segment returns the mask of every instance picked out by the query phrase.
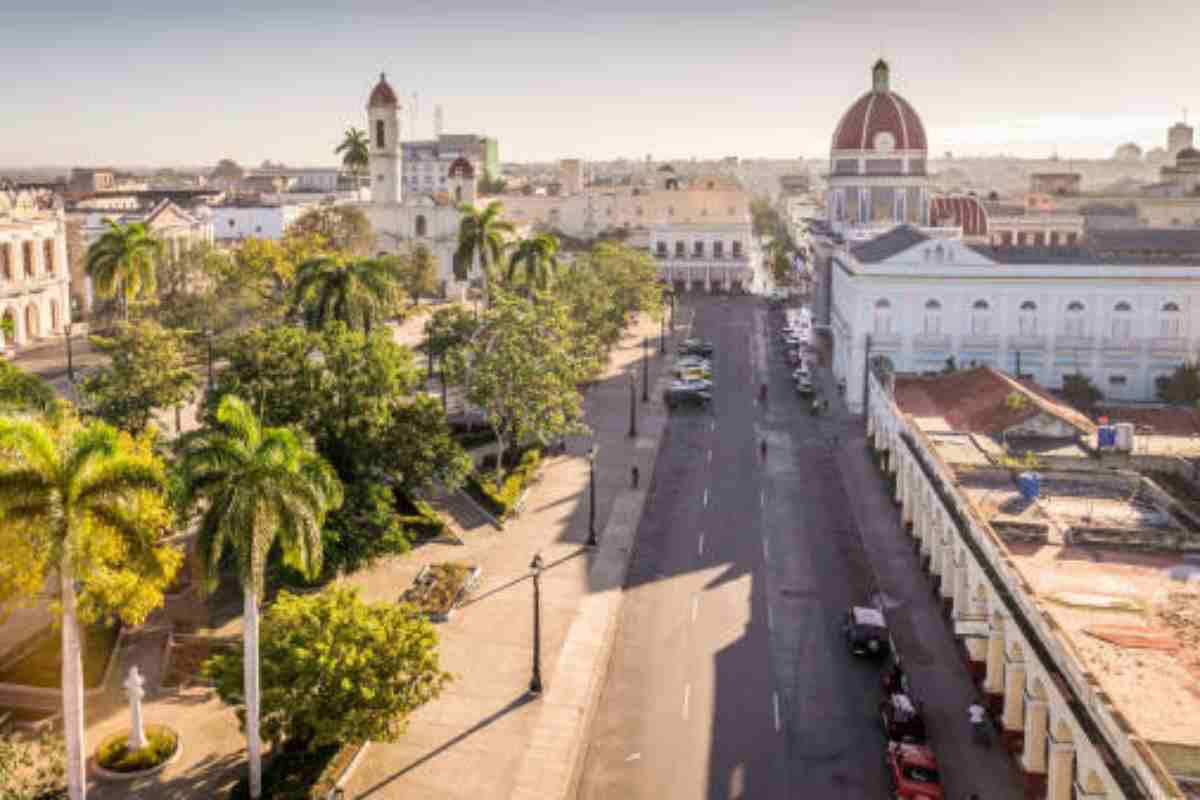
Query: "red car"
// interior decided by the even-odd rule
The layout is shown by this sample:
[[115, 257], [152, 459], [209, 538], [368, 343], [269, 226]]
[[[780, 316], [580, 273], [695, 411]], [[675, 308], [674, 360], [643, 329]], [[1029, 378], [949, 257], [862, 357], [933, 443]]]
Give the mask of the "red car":
[[890, 741], [885, 756], [889, 780], [894, 795], [897, 800], [944, 800], [944, 792], [940, 782], [936, 758], [931, 750], [923, 745]]

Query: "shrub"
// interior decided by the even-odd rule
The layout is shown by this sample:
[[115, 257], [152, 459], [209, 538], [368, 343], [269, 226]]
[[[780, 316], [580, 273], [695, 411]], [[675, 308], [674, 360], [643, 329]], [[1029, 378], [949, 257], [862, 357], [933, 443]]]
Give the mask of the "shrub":
[[541, 455], [540, 450], [532, 448], [522, 454], [516, 466], [507, 473], [501, 483], [497, 485], [490, 470], [485, 469], [482, 475], [477, 473], [468, 478], [467, 488], [472, 497], [497, 519], [505, 519], [511, 512], [526, 488], [537, 474]]
[[162, 726], [146, 726], [145, 731], [148, 746], [139, 750], [129, 750], [128, 745], [128, 734], [119, 734], [108, 738], [97, 748], [96, 755], [97, 763], [105, 769], [115, 772], [126, 773], [147, 770], [164, 763], [174, 755], [178, 744], [176, 733]]
[[[327, 784], [332, 784], [340, 760], [338, 756], [345, 748], [338, 745], [331, 745], [310, 750], [301, 746], [285, 745], [265, 763], [262, 776], [264, 798], [275, 800], [323, 800], [328, 790]], [[249, 800], [248, 779], [244, 774], [230, 793], [230, 800]]]
[[412, 513], [403, 513], [398, 516], [398, 520], [403, 527], [411, 541], [423, 541], [440, 537], [446, 532], [446, 524], [428, 504], [421, 500], [413, 500], [409, 503], [412, 507]]
[[327, 574], [352, 573], [368, 565], [379, 557], [406, 552], [411, 548], [411, 539], [396, 508], [392, 489], [386, 485], [364, 480], [345, 485], [345, 497], [342, 507], [328, 515], [322, 533], [325, 565], [324, 570]]

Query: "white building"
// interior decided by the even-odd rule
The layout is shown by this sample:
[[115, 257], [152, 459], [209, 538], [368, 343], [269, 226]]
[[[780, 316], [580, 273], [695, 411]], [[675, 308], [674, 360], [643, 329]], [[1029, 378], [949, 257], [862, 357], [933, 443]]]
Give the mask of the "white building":
[[451, 180], [450, 171], [453, 164], [461, 159], [469, 162], [476, 176], [494, 178], [499, 174], [498, 149], [496, 139], [474, 134], [441, 134], [434, 140], [409, 140], [401, 143], [402, 169], [402, 180], [405, 191], [413, 196], [420, 194], [438, 195], [448, 192]]
[[[61, 211], [14, 207], [13, 198], [0, 193], [0, 318], [6, 322], [0, 330], [0, 350], [13, 345], [22, 346], [51, 335], [60, 334], [70, 319], [69, 284], [65, 218]], [[3, 330], [10, 326], [12, 333], [11, 343]]]
[[898, 371], [921, 373], [940, 371], [951, 357], [957, 366], [990, 366], [1024, 375], [1047, 387], [1061, 387], [1064, 374], [1086, 374], [1108, 399], [1149, 400], [1155, 398], [1155, 379], [1196, 356], [1200, 345], [1200, 230], [1095, 231], [1081, 248], [1063, 249], [972, 245], [950, 238], [934, 238], [906, 225], [876, 239], [833, 251], [830, 321], [834, 347], [833, 373], [846, 381], [849, 407], [861, 413], [867, 348], [872, 357], [886, 356]]
[[342, 173], [341, 169], [334, 167], [299, 167], [271, 166], [252, 169], [247, 172], [247, 177], [281, 178], [286, 182], [285, 189], [291, 191], [318, 193], [338, 193]]
[[658, 265], [658, 278], [673, 285], [677, 291], [762, 291], [762, 255], [749, 222], [721, 224], [665, 224], [651, 226], [649, 233], [650, 250]]
[[212, 210], [212, 226], [216, 240], [223, 243], [236, 242], [251, 238], [278, 240], [282, 239], [290, 225], [312, 206], [297, 204], [263, 205], [238, 205], [215, 206]]

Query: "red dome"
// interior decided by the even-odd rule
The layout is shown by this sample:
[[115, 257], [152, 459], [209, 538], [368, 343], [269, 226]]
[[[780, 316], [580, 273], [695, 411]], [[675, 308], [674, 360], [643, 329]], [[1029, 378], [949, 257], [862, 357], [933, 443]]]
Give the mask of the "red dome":
[[398, 105], [398, 100], [394, 91], [386, 79], [385, 74], [381, 72], [379, 81], [371, 92], [368, 105], [370, 107], [385, 105]]
[[[910, 104], [903, 98], [890, 90], [889, 66], [881, 59], [873, 66], [873, 89], [858, 99], [843, 116], [833, 135], [832, 150], [927, 150], [925, 132], [920, 118]], [[892, 146], [880, 148], [877, 138], [880, 133], [890, 133]]]

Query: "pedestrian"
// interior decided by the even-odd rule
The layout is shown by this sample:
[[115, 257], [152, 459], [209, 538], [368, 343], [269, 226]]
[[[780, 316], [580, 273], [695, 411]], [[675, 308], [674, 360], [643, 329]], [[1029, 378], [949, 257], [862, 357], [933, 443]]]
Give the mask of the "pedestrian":
[[632, 489], [637, 489], [639, 484], [639, 468], [635, 465], [631, 467]]
[[989, 744], [985, 724], [985, 709], [978, 702], [974, 702], [968, 709], [969, 719], [973, 729], [976, 742], [983, 745]]

